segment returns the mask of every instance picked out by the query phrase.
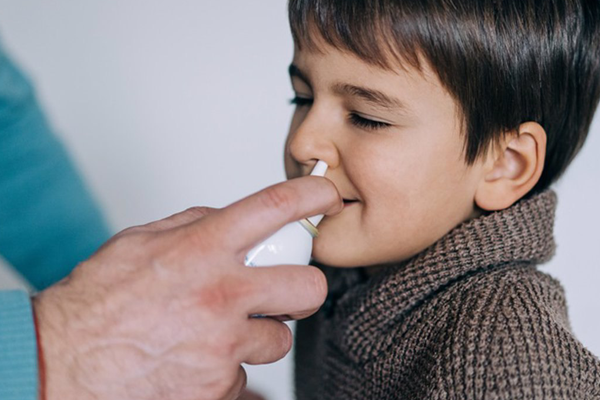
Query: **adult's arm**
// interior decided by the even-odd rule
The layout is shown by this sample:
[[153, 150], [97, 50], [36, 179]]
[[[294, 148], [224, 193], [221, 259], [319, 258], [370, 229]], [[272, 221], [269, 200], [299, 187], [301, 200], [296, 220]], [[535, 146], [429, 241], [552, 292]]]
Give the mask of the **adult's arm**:
[[[86, 259], [109, 237], [109, 232], [97, 208], [60, 143], [54, 135], [38, 103], [32, 85], [11, 59], [5, 53], [0, 44], [0, 253], [35, 289], [42, 290], [67, 275], [77, 263]], [[0, 400], [37, 400], [38, 368], [34, 324], [29, 294], [23, 291], [0, 291]]]
[[110, 237], [108, 229], [91, 197], [61, 144], [52, 131], [40, 107], [31, 83], [4, 51], [0, 44], [0, 253], [36, 290], [42, 290], [66, 276], [78, 262], [85, 260], [103, 243]]

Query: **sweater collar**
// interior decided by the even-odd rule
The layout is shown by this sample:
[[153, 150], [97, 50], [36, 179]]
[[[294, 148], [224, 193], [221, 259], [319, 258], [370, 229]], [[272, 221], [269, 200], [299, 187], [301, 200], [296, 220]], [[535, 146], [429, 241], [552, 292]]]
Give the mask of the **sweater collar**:
[[[494, 266], [517, 262], [536, 264], [547, 262], [554, 255], [555, 245], [552, 232], [556, 205], [556, 194], [549, 190], [520, 201], [508, 209], [482, 216], [459, 225], [434, 244], [408, 261], [395, 265], [391, 265], [374, 277], [368, 278], [360, 268], [349, 269], [325, 268], [330, 284], [330, 292], [324, 312], [329, 308], [334, 311], [332, 316], [337, 338], [336, 342], [356, 361], [368, 359], [367, 349], [372, 347], [376, 335], [387, 332], [400, 320], [430, 295], [454, 281], [471, 273]], [[357, 332], [369, 332], [369, 337], [358, 338]]]

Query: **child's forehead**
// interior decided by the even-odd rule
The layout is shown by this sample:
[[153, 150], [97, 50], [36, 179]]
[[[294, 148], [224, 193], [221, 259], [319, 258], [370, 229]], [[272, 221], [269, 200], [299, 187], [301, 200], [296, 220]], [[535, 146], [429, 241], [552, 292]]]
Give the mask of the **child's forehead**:
[[338, 81], [377, 85], [383, 87], [389, 86], [394, 83], [404, 86], [421, 86], [425, 84], [442, 87], [441, 83], [437, 74], [425, 59], [421, 58], [418, 68], [400, 60], [394, 62], [390, 60], [386, 66], [378, 65], [367, 61], [345, 49], [339, 49], [333, 46], [325, 44], [316, 49], [295, 46], [293, 60], [289, 67], [290, 78], [296, 77], [313, 86], [323, 82], [331, 84]]

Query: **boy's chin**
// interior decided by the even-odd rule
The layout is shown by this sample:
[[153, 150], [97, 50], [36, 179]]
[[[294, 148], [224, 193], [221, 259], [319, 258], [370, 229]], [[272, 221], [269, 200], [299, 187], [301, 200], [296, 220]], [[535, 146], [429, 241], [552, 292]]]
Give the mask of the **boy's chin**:
[[339, 248], [333, 243], [326, 243], [315, 240], [311, 260], [311, 261], [320, 265], [339, 268], [349, 268], [364, 267], [367, 269], [380, 269], [383, 267], [404, 263], [419, 253], [418, 249], [400, 254], [396, 253], [392, 254], [387, 254], [387, 258], [382, 257], [382, 253], [377, 251], [369, 252], [369, 249], [362, 248], [343, 246]]
[[350, 254], [346, 254], [346, 257], [340, 250], [335, 242], [323, 243], [322, 236], [313, 241], [313, 247], [311, 257], [311, 262], [326, 266], [334, 267], [349, 268], [358, 266], [354, 257]]
[[316, 256], [313, 254], [311, 258], [311, 264], [316, 264], [325, 266], [329, 267], [342, 268], [353, 268], [362, 266], [355, 263], [344, 262], [334, 257], [325, 257], [323, 258]]
[[365, 257], [361, 257], [356, 255], [351, 252], [345, 251], [344, 252], [340, 251], [339, 252], [330, 250], [328, 251], [322, 251], [317, 247], [313, 250], [312, 257], [312, 261], [324, 266], [340, 268], [351, 268], [368, 266], [375, 264], [373, 261]]

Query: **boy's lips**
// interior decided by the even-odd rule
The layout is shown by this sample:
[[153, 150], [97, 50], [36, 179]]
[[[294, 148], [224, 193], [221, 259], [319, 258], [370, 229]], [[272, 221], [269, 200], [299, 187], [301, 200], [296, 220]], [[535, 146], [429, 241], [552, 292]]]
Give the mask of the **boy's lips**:
[[343, 199], [344, 207], [346, 207], [359, 202], [359, 200], [355, 199], [347, 199], [345, 198]]

